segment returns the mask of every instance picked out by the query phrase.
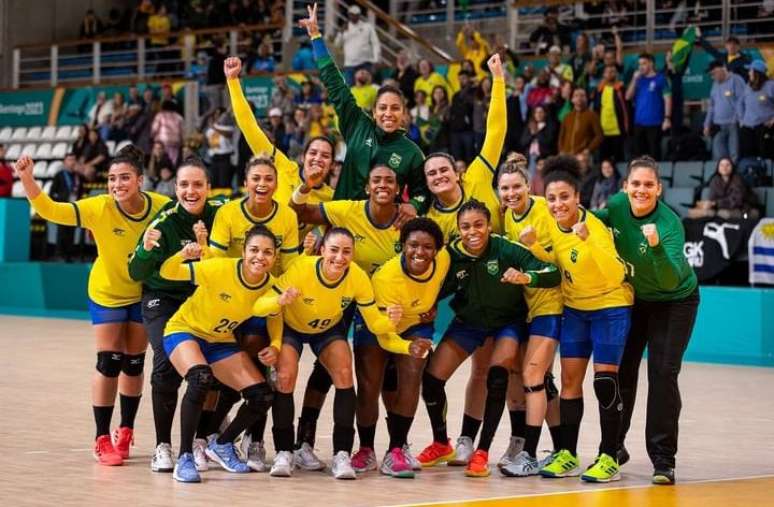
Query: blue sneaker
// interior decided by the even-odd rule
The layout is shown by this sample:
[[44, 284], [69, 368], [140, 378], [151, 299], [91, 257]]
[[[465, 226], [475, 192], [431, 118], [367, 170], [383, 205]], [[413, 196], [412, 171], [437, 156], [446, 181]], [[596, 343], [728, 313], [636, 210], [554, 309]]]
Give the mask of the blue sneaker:
[[200, 476], [196, 468], [194, 458], [192, 453], [183, 453], [178, 459], [173, 472], [173, 478], [179, 482], [194, 483], [202, 482]]
[[230, 442], [223, 444], [218, 444], [217, 439], [213, 439], [209, 443], [205, 452], [209, 458], [217, 463], [224, 469], [233, 473], [247, 473], [252, 470], [243, 462], [238, 458], [234, 444]]

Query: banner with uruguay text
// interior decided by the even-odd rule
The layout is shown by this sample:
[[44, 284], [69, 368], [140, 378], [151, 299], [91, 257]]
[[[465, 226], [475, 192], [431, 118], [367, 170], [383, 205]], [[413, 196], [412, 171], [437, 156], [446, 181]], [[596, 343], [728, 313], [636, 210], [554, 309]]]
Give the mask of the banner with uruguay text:
[[0, 126], [20, 127], [25, 126], [41, 126], [49, 124], [49, 117], [54, 95], [54, 89], [0, 92]]
[[752, 233], [748, 243], [749, 254], [749, 282], [752, 284], [767, 284], [774, 285], [774, 218], [764, 218], [758, 224]]

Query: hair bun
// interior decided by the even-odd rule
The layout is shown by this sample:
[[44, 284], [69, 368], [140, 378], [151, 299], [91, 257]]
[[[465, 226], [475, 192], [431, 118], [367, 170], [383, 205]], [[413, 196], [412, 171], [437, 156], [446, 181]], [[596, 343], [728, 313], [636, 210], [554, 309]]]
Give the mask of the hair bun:
[[576, 179], [580, 179], [581, 175], [581, 169], [579, 163], [575, 157], [568, 155], [559, 155], [546, 158], [543, 169], [543, 178], [547, 177], [550, 173], [557, 172], [563, 172], [568, 173]]

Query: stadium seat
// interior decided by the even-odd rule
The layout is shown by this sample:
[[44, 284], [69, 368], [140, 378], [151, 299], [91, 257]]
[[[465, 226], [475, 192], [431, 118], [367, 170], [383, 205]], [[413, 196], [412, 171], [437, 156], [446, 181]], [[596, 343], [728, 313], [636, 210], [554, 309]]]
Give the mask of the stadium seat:
[[18, 144], [11, 144], [7, 150], [6, 155], [6, 160], [14, 160], [18, 159], [21, 153], [22, 145]]
[[38, 126], [34, 127], [31, 127], [27, 133], [26, 139], [32, 142], [39, 142], [41, 138], [42, 132], [42, 128]]
[[694, 203], [694, 188], [665, 188], [663, 194], [664, 202], [672, 208], [681, 218], [685, 218], [687, 215], [687, 210], [693, 207]]
[[56, 133], [56, 127], [52, 126], [46, 126], [42, 131], [41, 136], [41, 140], [48, 141], [52, 141], [55, 139]]
[[68, 151], [68, 144], [64, 142], [60, 142], [55, 145], [51, 153], [51, 157], [57, 159], [63, 159]]
[[131, 144], [131, 140], [125, 140], [120, 142], [115, 146], [115, 150], [114, 153], [119, 151], [125, 147]]
[[700, 199], [703, 200], [709, 200], [710, 194], [710, 188], [705, 186], [705, 187], [702, 188], [701, 193]]
[[30, 157], [35, 157], [35, 156], [37, 149], [37, 145], [33, 143], [29, 143], [24, 146], [21, 152], [21, 155], [26, 155]]
[[71, 136], [71, 130], [72, 130], [70, 126], [62, 126], [57, 129], [55, 137], [56, 140], [69, 140]]
[[11, 140], [11, 137], [13, 130], [11, 127], [4, 127], [0, 132], [0, 143], [5, 143]]
[[53, 161], [48, 165], [47, 172], [47, 177], [52, 178], [63, 168], [63, 162], [58, 160], [54, 161]]
[[105, 142], [108, 149], [109, 156], [113, 157], [115, 153], [116, 149], [116, 142], [112, 140], [109, 140]]
[[703, 173], [703, 182], [705, 183], [709, 182], [709, 180], [714, 174], [716, 170], [717, 165], [717, 161], [713, 160], [709, 160], [704, 162]]
[[25, 127], [17, 127], [13, 132], [12, 137], [11, 135], [11, 140], [16, 141], [22, 141], [26, 140], [27, 128]]
[[43, 185], [42, 190], [42, 191], [48, 195], [49, 193], [50, 195], [50, 190], [54, 181], [50, 180]]
[[47, 159], [51, 158], [52, 147], [51, 143], [45, 143], [38, 145], [35, 157], [38, 159]]
[[767, 202], [767, 194], [774, 192], [774, 188], [764, 187], [754, 187], [753, 191], [757, 198], [758, 203], [761, 207], [765, 207]]
[[663, 187], [669, 187], [673, 186], [673, 163], [670, 161], [658, 161], [660, 179]]
[[48, 161], [39, 161], [34, 164], [33, 169], [33, 178], [47, 178], [47, 173]]
[[770, 188], [767, 192], [766, 200], [765, 205], [765, 215], [768, 217], [774, 217], [774, 188]]
[[26, 196], [23, 185], [21, 181], [16, 181], [13, 183], [12, 190], [12, 197], [18, 198], [22, 198], [26, 197]]
[[681, 162], [675, 162], [673, 172], [673, 187], [696, 187], [701, 185], [703, 181], [704, 162], [698, 161], [683, 161]]

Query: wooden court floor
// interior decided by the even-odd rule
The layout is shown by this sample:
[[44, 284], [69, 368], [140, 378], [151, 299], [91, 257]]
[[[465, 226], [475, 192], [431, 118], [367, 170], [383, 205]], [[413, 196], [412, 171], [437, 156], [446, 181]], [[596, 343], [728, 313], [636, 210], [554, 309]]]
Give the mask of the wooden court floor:
[[[684, 403], [678, 464], [679, 486], [671, 488], [649, 486], [650, 465], [644, 450], [644, 404], [638, 404], [628, 445], [633, 460], [623, 468], [623, 480], [611, 485], [585, 485], [574, 479], [505, 479], [496, 472], [488, 479], [465, 478], [462, 469], [443, 466], [421, 472], [415, 480], [397, 480], [371, 473], [355, 481], [336, 481], [324, 473], [299, 473], [288, 479], [271, 478], [265, 474], [232, 475], [216, 469], [203, 473], [203, 484], [186, 485], [174, 482], [169, 474], [153, 474], [148, 466], [154, 442], [149, 385], [140, 409], [132, 458], [122, 467], [98, 467], [91, 455], [93, 428], [88, 388], [95, 360], [92, 335], [86, 321], [0, 316], [0, 342], [5, 352], [0, 358], [0, 403], [0, 506], [36, 505], [187, 505], [370, 506], [406, 505], [507, 506], [614, 506], [637, 505], [662, 507], [774, 506], [774, 369], [685, 364], [681, 379]], [[588, 395], [579, 451], [584, 465], [594, 457], [599, 438], [596, 403]], [[467, 369], [465, 365], [448, 384], [450, 436], [455, 439], [459, 430]], [[318, 437], [319, 455], [328, 458], [331, 452], [331, 402], [323, 408]], [[432, 435], [421, 403], [410, 438], [418, 452]], [[507, 444], [509, 422], [505, 415], [490, 456], [496, 461]], [[380, 458], [387, 442], [386, 428], [380, 421], [375, 442]], [[311, 366], [312, 352], [304, 351], [301, 378], [306, 378]], [[549, 448], [547, 430], [539, 448]], [[178, 438], [176, 421], [173, 439]]]

